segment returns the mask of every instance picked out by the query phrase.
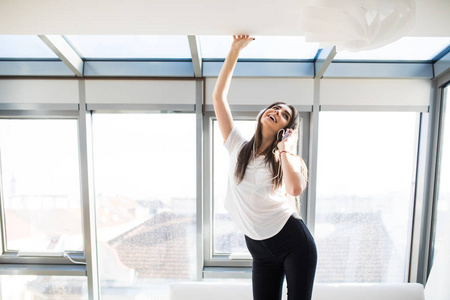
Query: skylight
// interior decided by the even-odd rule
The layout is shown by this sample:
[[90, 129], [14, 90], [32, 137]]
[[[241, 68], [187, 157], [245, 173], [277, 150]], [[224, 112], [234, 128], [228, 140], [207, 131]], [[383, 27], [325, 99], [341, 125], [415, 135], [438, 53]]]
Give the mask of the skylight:
[[47, 59], [52, 58], [59, 59], [55, 53], [36, 35], [0, 35], [0, 58], [13, 59]]
[[175, 59], [177, 58], [182, 59], [191, 58], [190, 50], [187, 36], [154, 36], [132, 35], [112, 35], [108, 36], [90, 35], [70, 35], [65, 37], [83, 58], [92, 59]]
[[[262, 59], [288, 59], [313, 60], [318, 51], [319, 47], [317, 43], [309, 43], [305, 42], [305, 38], [300, 36], [252, 36], [256, 39], [250, 43], [247, 47], [242, 50], [239, 57], [241, 58]], [[200, 36], [200, 40], [202, 56], [204, 58], [226, 58], [233, 40], [233, 36]]]
[[405, 37], [388, 45], [374, 50], [357, 52], [342, 51], [337, 53], [334, 59], [337, 60], [355, 60], [392, 61], [390, 60], [399, 61], [428, 61], [433, 59], [450, 45], [450, 37]]

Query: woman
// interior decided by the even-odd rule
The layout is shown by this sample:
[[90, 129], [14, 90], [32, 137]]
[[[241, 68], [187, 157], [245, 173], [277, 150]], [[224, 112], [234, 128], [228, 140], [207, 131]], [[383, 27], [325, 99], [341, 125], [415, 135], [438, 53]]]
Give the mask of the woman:
[[299, 120], [298, 113], [294, 107], [281, 102], [276, 102], [260, 112], [257, 118], [256, 132], [250, 141], [245, 141], [233, 123], [233, 119], [227, 100], [227, 96], [232, 76], [240, 51], [255, 39], [247, 35], [233, 36], [233, 43], [217, 80], [213, 95], [213, 102], [218, 124], [230, 157], [230, 165], [225, 206], [233, 220], [244, 234], [247, 246], [253, 258], [252, 281], [254, 300], [272, 300], [281, 299], [283, 279], [286, 275], [289, 300], [311, 299], [317, 256], [314, 240], [307, 228], [289, 201], [290, 196], [299, 196], [306, 189], [307, 171], [303, 160], [289, 151], [295, 147]]

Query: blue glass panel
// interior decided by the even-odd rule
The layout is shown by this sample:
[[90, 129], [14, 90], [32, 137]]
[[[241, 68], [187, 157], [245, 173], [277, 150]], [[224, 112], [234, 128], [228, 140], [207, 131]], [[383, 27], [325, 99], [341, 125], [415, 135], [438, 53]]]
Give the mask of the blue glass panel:
[[115, 36], [85, 35], [70, 35], [65, 37], [72, 45], [75, 49], [83, 58], [118, 59], [145, 59], [154, 58], [158, 59], [167, 58], [171, 59], [178, 58], [191, 58], [190, 50], [187, 36], [145, 36], [141, 35], [129, 36], [119, 35]]
[[[311, 43], [305, 42], [305, 38], [300, 36], [252, 36], [256, 39], [242, 50], [239, 57], [241, 58], [264, 59], [313, 59], [318, 51], [319, 47], [318, 43]], [[226, 58], [233, 40], [233, 36], [200, 36], [201, 50], [203, 58]]]
[[339, 51], [334, 59], [337, 60], [371, 60], [386, 61], [390, 60], [399, 61], [424, 61], [431, 60], [442, 51], [450, 44], [450, 37], [405, 37], [386, 46], [376, 49], [368, 51], [353, 52], [347, 51]]
[[0, 58], [47, 58], [54, 58], [58, 59], [57, 55], [36, 35], [0, 35]]

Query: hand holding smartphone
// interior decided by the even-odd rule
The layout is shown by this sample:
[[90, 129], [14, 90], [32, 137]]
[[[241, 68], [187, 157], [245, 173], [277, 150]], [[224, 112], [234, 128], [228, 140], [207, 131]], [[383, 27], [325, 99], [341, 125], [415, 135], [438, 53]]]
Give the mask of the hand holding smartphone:
[[291, 129], [287, 129], [281, 140], [282, 141], [289, 137], [292, 133], [292, 130]]

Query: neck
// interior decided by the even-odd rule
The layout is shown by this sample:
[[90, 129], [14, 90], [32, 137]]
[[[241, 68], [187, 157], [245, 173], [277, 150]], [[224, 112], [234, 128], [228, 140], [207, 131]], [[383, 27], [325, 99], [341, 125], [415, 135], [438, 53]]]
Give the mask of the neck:
[[274, 139], [274, 137], [272, 134], [268, 133], [263, 130], [262, 133], [262, 140], [261, 144], [256, 151], [258, 155], [259, 155], [263, 153], [267, 150], [268, 147], [270, 147]]

